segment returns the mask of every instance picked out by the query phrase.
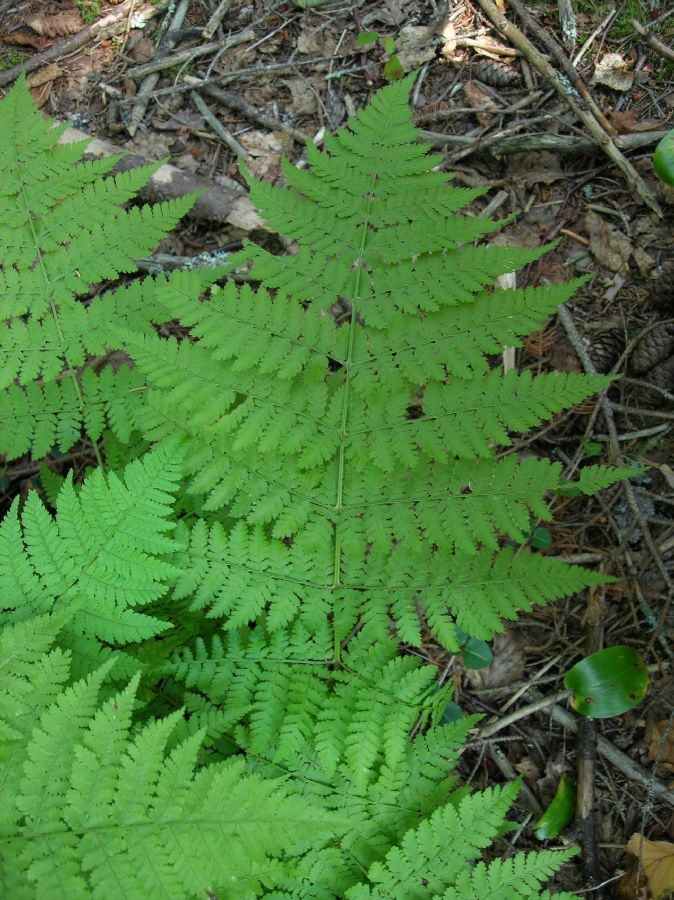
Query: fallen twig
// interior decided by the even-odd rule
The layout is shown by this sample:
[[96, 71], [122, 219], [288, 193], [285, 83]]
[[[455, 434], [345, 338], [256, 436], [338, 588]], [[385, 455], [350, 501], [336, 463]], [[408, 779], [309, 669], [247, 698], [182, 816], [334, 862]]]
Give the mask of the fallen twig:
[[617, 133], [597, 105], [589, 92], [585, 83], [563, 50], [550, 33], [537, 22], [533, 15], [520, 0], [510, 0], [510, 4], [524, 24], [532, 33], [536, 34], [556, 61], [586, 104], [593, 115], [602, 127], [611, 137], [615, 138]]
[[202, 37], [206, 40], [210, 40], [213, 36], [220, 25], [224, 17], [232, 4], [232, 0], [221, 0], [218, 6], [211, 16], [208, 22], [202, 32]]
[[[597, 751], [630, 779], [644, 786], [646, 790], [674, 808], [674, 790], [670, 789], [658, 779], [647, 769], [634, 761], [626, 754], [617, 748], [609, 741], [601, 735], [597, 737]], [[550, 714], [552, 718], [564, 727], [577, 734], [578, 728], [578, 721], [574, 715], [558, 705], [553, 705], [550, 709]], [[535, 696], [540, 696], [538, 691], [532, 689], [531, 693]]]
[[632, 27], [642, 36], [646, 38], [646, 41], [651, 48], [670, 61], [674, 61], [674, 50], [665, 44], [649, 32], [649, 30], [636, 20], [632, 20]]
[[139, 17], [149, 20], [164, 11], [168, 5], [168, 0], [162, 0], [154, 5], [148, 3], [138, 6], [138, 0], [124, 0], [102, 19], [87, 26], [75, 35], [57, 43], [45, 51], [32, 55], [15, 66], [0, 73], [0, 87], [13, 82], [20, 74], [31, 72], [46, 64], [69, 54], [81, 47], [93, 38], [100, 40], [116, 33], [126, 27], [126, 21], [131, 11]]
[[[129, 134], [134, 136], [144, 116], [152, 94], [160, 77], [158, 73], [153, 73], [146, 76], [139, 88], [126, 126]], [[177, 33], [182, 26], [189, 7], [190, 0], [181, 0], [173, 15], [171, 22], [165, 29], [160, 29], [160, 34], [157, 46], [157, 59], [166, 56], [176, 39]]]
[[236, 139], [221, 123], [196, 90], [192, 94], [192, 99], [195, 104], [217, 135], [228, 145], [235, 155], [242, 157], [246, 156], [246, 151]]
[[481, 7], [501, 33], [520, 49], [528, 60], [567, 103], [594, 139], [624, 175], [629, 187], [660, 217], [664, 216], [655, 196], [632, 165], [622, 154], [608, 133], [604, 130], [591, 112], [583, 107], [581, 97], [570, 84], [566, 85], [550, 63], [536, 48], [522, 32], [507, 19], [492, 0], [478, 0]]
[[[498, 155], [506, 155], [520, 152], [545, 150], [555, 153], [593, 153], [597, 148], [597, 143], [593, 139], [579, 135], [560, 135], [543, 132], [530, 134], [514, 135], [501, 132], [498, 140], [491, 140], [492, 152]], [[485, 147], [485, 138], [468, 135], [449, 135], [423, 130], [421, 137], [435, 147], [458, 146], [470, 146], [471, 152]], [[639, 132], [621, 136], [615, 140], [615, 146], [623, 150], [633, 150], [658, 143], [667, 131], [659, 131]]]
[[[177, 52], [135, 67], [128, 70], [127, 75], [135, 80], [151, 74], [160, 72], [166, 69], [192, 62], [194, 60], [223, 50], [227, 50], [254, 37], [254, 33], [250, 28], [230, 36], [224, 41], [217, 41], [186, 49]], [[235, 76], [236, 72], [231, 74]]]
[[284, 123], [275, 117], [259, 110], [247, 101], [239, 94], [221, 89], [204, 82], [200, 79], [192, 76], [185, 76], [184, 82], [200, 92], [205, 93], [225, 106], [242, 114], [251, 120], [273, 131], [281, 131], [290, 135], [301, 144], [305, 144], [311, 139], [302, 132]]

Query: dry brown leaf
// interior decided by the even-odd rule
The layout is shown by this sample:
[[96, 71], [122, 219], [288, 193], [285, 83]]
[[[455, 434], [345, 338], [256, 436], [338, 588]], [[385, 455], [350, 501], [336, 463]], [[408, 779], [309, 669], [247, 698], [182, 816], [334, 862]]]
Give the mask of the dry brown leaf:
[[498, 110], [500, 106], [485, 88], [473, 80], [467, 80], [463, 86], [463, 92], [470, 106], [476, 111], [475, 114], [478, 121], [482, 126], [487, 126], [491, 121], [492, 117], [488, 112]]
[[494, 656], [493, 661], [489, 667], [477, 670], [467, 670], [467, 677], [470, 684], [477, 689], [498, 687], [516, 682], [521, 679], [524, 669], [524, 656], [517, 637], [514, 631], [508, 631], [504, 634], [497, 634], [493, 641], [492, 648]]
[[309, 79], [303, 78], [284, 79], [283, 82], [290, 91], [292, 98], [292, 108], [295, 116], [310, 115], [316, 111], [317, 107], [317, 91]]
[[401, 29], [396, 40], [396, 53], [405, 73], [409, 72], [435, 57], [435, 50], [436, 32], [435, 27], [406, 25]]
[[26, 19], [25, 24], [31, 28], [38, 34], [47, 38], [51, 37], [64, 36], [77, 33], [83, 28], [84, 24], [77, 9], [73, 8], [61, 13], [50, 15], [39, 13]]
[[[657, 722], [653, 725], [650, 734], [649, 755], [652, 760], [658, 762], [670, 772], [674, 772], [674, 728], [670, 720], [666, 719]], [[667, 469], [670, 467], [664, 466], [663, 468]]]
[[42, 67], [27, 77], [26, 82], [29, 88], [36, 88], [44, 84], [53, 82], [56, 79], [64, 75], [64, 70], [58, 64], [53, 63]]
[[38, 34], [26, 28], [20, 28], [10, 33], [4, 34], [0, 34], [0, 40], [12, 44], [23, 46], [29, 46], [39, 50], [43, 45], [43, 41]]
[[629, 267], [629, 259], [632, 252], [632, 243], [624, 233], [612, 227], [608, 222], [592, 211], [588, 211], [584, 221], [585, 227], [590, 239], [590, 249], [595, 258], [602, 264], [612, 271], [627, 274]]
[[615, 110], [610, 112], [608, 117], [611, 124], [619, 134], [626, 134], [633, 131], [638, 122], [639, 116], [637, 111], [633, 109], [627, 110]]
[[141, 64], [146, 63], [154, 59], [156, 52], [156, 47], [153, 41], [146, 37], [141, 37], [134, 45], [130, 53], [130, 54], [135, 61]]
[[607, 53], [597, 64], [591, 80], [591, 84], [599, 84], [620, 92], [625, 92], [631, 88], [634, 78], [634, 73], [630, 68], [629, 63], [618, 53]]
[[30, 89], [30, 92], [37, 108], [42, 108], [50, 97], [52, 85], [52, 82], [46, 82]]
[[630, 839], [626, 847], [627, 851], [639, 858], [648, 883], [649, 890], [654, 900], [674, 890], [674, 844], [666, 841], [650, 841], [637, 832]]
[[544, 151], [539, 152], [519, 153], [508, 160], [508, 172], [518, 182], [528, 186], [539, 183], [549, 184], [566, 177], [561, 167], [559, 155]]
[[246, 164], [250, 171], [258, 178], [266, 178], [271, 181], [277, 176], [280, 169], [280, 161], [283, 154], [288, 154], [289, 144], [292, 140], [285, 132], [269, 132], [257, 130], [252, 130], [239, 136], [239, 140], [246, 151]]

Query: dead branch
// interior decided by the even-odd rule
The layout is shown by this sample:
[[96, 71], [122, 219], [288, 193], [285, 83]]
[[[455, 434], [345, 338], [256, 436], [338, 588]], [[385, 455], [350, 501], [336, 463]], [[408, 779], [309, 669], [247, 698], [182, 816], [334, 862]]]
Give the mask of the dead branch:
[[651, 48], [670, 61], [674, 61], [674, 50], [665, 44], [653, 35], [640, 23], [636, 20], [632, 20], [632, 26], [641, 36], [645, 37], [648, 44]]
[[522, 51], [529, 62], [549, 83], [571, 108], [593, 138], [621, 171], [631, 189], [662, 219], [663, 213], [654, 195], [631, 164], [622, 154], [612, 139], [588, 109], [584, 108], [582, 99], [571, 85], [565, 85], [551, 64], [536, 48], [522, 32], [505, 17], [492, 0], [478, 0], [480, 6], [496, 27], [503, 35]]
[[[188, 215], [198, 221], [230, 224], [245, 231], [256, 229], [269, 230], [258, 214], [246, 193], [229, 190], [198, 176], [190, 175], [171, 165], [163, 164], [139, 192], [141, 199], [151, 202], [159, 202], [177, 198], [200, 191], [205, 191], [196, 201]], [[67, 143], [86, 140], [90, 141], [84, 158], [98, 158], [124, 154], [123, 149], [106, 141], [95, 139], [80, 130], [70, 128], [60, 137], [60, 142]], [[133, 154], [124, 156], [113, 169], [119, 172], [149, 164], [153, 161]]]
[[20, 74], [31, 72], [52, 61], [63, 57], [82, 47], [92, 39], [101, 40], [114, 34], [125, 28], [127, 19], [132, 12], [148, 20], [164, 11], [168, 5], [168, 0], [162, 0], [154, 5], [147, 2], [138, 7], [138, 0], [124, 0], [102, 19], [84, 28], [74, 36], [59, 42], [43, 52], [34, 54], [17, 65], [0, 73], [0, 87], [13, 82]]

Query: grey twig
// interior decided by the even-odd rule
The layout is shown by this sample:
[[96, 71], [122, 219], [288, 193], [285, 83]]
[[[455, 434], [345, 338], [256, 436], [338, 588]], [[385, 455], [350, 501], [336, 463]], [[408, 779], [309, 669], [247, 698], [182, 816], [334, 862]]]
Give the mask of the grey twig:
[[[146, 76], [138, 90], [127, 125], [127, 131], [132, 137], [136, 132], [145, 114], [150, 98], [159, 79], [159, 75], [154, 73]], [[164, 56], [171, 48], [176, 38], [175, 33], [181, 28], [188, 10], [190, 0], [181, 0], [174, 14], [170, 25], [161, 34], [157, 50], [157, 57]]]
[[220, 25], [224, 17], [228, 11], [232, 3], [232, 0], [221, 0], [221, 1], [204, 28], [202, 32], [202, 37], [206, 40], [210, 40], [213, 36]]
[[278, 119], [256, 108], [237, 93], [217, 88], [192, 76], [185, 76], [184, 82], [200, 92], [205, 93], [225, 106], [239, 112], [247, 118], [273, 131], [282, 131], [290, 135], [300, 143], [305, 144], [311, 139], [298, 130], [284, 123]]
[[[34, 54], [17, 65], [0, 73], [0, 87], [13, 82], [20, 74], [34, 71], [47, 63], [69, 54], [78, 49], [92, 39], [100, 40], [125, 28], [127, 19], [137, 0], [126, 0], [117, 6], [105, 17], [85, 27], [79, 32], [71, 37], [57, 43], [43, 52]], [[149, 19], [164, 11], [168, 5], [168, 0], [162, 0], [145, 14], [145, 18]]]
[[236, 139], [221, 123], [216, 116], [197, 91], [192, 91], [192, 100], [215, 132], [230, 148], [237, 156], [245, 157], [246, 151]]
[[494, 24], [510, 41], [522, 51], [527, 59], [567, 103], [592, 137], [616, 166], [620, 169], [631, 189], [662, 219], [663, 214], [655, 196], [638, 172], [622, 154], [610, 136], [590, 110], [585, 108], [583, 99], [569, 83], [565, 84], [546, 57], [542, 55], [525, 35], [509, 21], [492, 0], [478, 0], [479, 5]]

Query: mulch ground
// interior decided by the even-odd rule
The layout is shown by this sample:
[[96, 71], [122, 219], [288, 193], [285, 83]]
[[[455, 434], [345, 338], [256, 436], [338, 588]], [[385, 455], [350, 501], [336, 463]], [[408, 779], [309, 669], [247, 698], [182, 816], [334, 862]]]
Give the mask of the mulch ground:
[[[280, 180], [282, 155], [300, 164], [306, 143], [339, 126], [391, 78], [418, 69], [412, 97], [416, 120], [460, 185], [492, 188], [471, 210], [511, 220], [495, 240], [528, 246], [557, 242], [543, 259], [517, 275], [518, 286], [556, 282], [589, 272], [594, 278], [515, 355], [517, 369], [612, 372], [617, 377], [604, 397], [585, 403], [520, 439], [515, 449], [561, 461], [569, 474], [586, 462], [643, 466], [644, 473], [593, 498], [560, 498], [554, 502], [555, 522], [535, 532], [543, 552], [572, 559], [621, 577], [621, 582], [531, 613], [494, 642], [494, 663], [487, 669], [467, 669], [429, 642], [425, 652], [456, 684], [456, 701], [463, 711], [486, 716], [461, 759], [461, 773], [479, 788], [521, 774], [524, 786], [516, 814], [521, 826], [498, 847], [502, 855], [538, 845], [531, 828], [565, 772], [580, 785], [577, 822], [550, 846], [581, 845], [582, 851], [558, 880], [558, 886], [606, 897], [648, 897], [642, 864], [624, 848], [635, 832], [660, 841], [674, 840], [673, 634], [672, 590], [674, 475], [672, 426], [674, 419], [674, 192], [656, 179], [651, 160], [653, 149], [674, 119], [674, 11], [643, 0], [629, 0], [616, 11], [600, 0], [575, 4], [508, 0], [500, 8], [489, 0], [356, 2], [189, 2], [0, 1], [0, 87], [24, 72], [44, 113], [145, 160], [165, 159], [184, 176], [175, 191], [206, 185], [214, 202], [164, 242], [152, 265], [180, 264], [181, 258], [235, 249], [243, 237], [272, 241], [248, 206], [238, 156], [258, 177]], [[574, 720], [559, 693], [565, 671], [587, 652], [621, 643], [638, 649], [651, 672], [652, 686], [644, 702], [624, 716], [590, 723]]]

